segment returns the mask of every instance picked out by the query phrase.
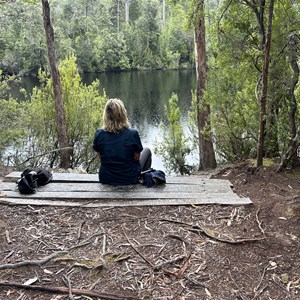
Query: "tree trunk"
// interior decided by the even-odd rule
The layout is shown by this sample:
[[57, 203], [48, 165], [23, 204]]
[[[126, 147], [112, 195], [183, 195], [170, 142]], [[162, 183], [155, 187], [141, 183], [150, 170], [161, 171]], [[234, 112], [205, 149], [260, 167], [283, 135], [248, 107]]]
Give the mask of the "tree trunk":
[[128, 24], [129, 24], [129, 12], [130, 4], [130, 0], [125, 0], [125, 23]]
[[[292, 140], [295, 138], [297, 129], [296, 128], [296, 119], [297, 105], [297, 101], [295, 95], [295, 90], [299, 80], [299, 67], [297, 61], [298, 38], [296, 34], [292, 34], [290, 38], [289, 44], [290, 56], [290, 64], [293, 71], [293, 75], [291, 78], [291, 83], [289, 89], [289, 96], [291, 103], [291, 107], [289, 115], [290, 137], [290, 146], [294, 145], [293, 144]], [[299, 160], [297, 155], [297, 151], [294, 151], [294, 154], [292, 158], [292, 166], [298, 165], [299, 164]]]
[[117, 0], [117, 32], [119, 35], [120, 29], [120, 0]]
[[270, 0], [269, 14], [268, 23], [268, 28], [264, 50], [264, 61], [262, 73], [262, 91], [260, 99], [260, 104], [259, 127], [259, 133], [257, 147], [257, 167], [263, 167], [264, 146], [264, 142], [266, 123], [266, 107], [268, 87], [268, 75], [269, 67], [270, 53], [271, 41], [272, 25], [274, 5], [274, 0]]
[[165, 24], [166, 19], [165, 16], [165, 0], [162, 0], [162, 20], [164, 26]]
[[46, 35], [46, 39], [48, 51], [48, 55], [51, 73], [53, 88], [55, 105], [56, 113], [56, 122], [58, 139], [60, 151], [60, 168], [69, 168], [71, 159], [70, 154], [67, 135], [67, 125], [66, 127], [64, 108], [62, 96], [62, 91], [60, 79], [55, 52], [54, 37], [54, 33], [53, 28], [51, 22], [50, 9], [48, 0], [42, 0], [43, 13], [44, 27]]
[[207, 169], [216, 167], [216, 162], [215, 155], [213, 147], [211, 130], [210, 117], [210, 106], [204, 99], [204, 93], [206, 89], [207, 79], [206, 51], [205, 32], [204, 4], [204, 0], [199, 0], [197, 4], [197, 11], [198, 17], [195, 26], [195, 60], [196, 64], [197, 86], [197, 119], [198, 125], [199, 147], [199, 157], [200, 159], [199, 170]]

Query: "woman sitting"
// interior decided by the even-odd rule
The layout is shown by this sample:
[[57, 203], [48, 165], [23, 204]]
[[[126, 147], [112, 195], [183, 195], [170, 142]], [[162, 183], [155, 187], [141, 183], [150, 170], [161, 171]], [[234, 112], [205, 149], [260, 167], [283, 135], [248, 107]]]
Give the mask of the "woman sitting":
[[150, 169], [152, 161], [150, 148], [143, 148], [138, 131], [130, 127], [127, 115], [127, 112], [123, 103], [120, 99], [111, 99], [108, 100], [104, 109], [103, 118], [103, 128], [97, 130], [94, 139], [93, 148], [99, 155], [101, 162], [99, 172], [99, 181], [104, 184], [119, 185], [128, 185], [137, 183], [141, 172]]

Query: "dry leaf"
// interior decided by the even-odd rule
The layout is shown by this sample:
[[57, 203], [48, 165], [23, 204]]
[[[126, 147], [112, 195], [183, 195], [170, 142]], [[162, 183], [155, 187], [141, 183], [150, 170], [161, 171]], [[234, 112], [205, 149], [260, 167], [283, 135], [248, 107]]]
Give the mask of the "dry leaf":
[[32, 278], [28, 280], [23, 284], [25, 285], [30, 285], [36, 282], [38, 279], [39, 278], [35, 277], [33, 278]]

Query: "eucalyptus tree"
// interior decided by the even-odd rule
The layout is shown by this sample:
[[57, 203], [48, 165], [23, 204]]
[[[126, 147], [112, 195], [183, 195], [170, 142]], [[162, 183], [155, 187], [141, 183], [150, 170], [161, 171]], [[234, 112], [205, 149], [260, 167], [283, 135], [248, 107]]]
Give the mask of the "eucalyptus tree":
[[207, 87], [207, 61], [206, 44], [205, 21], [205, 17], [204, 0], [195, 0], [191, 2], [193, 6], [192, 11], [192, 17], [191, 21], [194, 26], [195, 38], [195, 59], [196, 63], [197, 85], [196, 93], [197, 99], [197, 119], [198, 125], [199, 147], [199, 154], [200, 160], [199, 169], [216, 168], [216, 161], [212, 138], [211, 123], [210, 119], [211, 109], [209, 102], [204, 97]]
[[206, 25], [204, 0], [193, 0], [185, 2], [175, 0], [172, 1], [175, 5], [179, 3], [186, 6], [188, 13], [188, 21], [189, 27], [194, 31], [194, 50], [196, 69], [197, 80], [196, 91], [196, 115], [198, 136], [199, 152], [199, 170], [213, 168], [217, 166], [213, 143], [210, 117], [211, 113], [210, 102], [209, 104], [208, 98], [205, 98], [205, 94], [207, 89], [207, 68], [206, 35]]
[[260, 104], [259, 127], [259, 131], [257, 147], [257, 167], [263, 167], [264, 148], [264, 144], [266, 125], [266, 112], [268, 89], [269, 64], [270, 60], [270, 51], [271, 47], [272, 27], [273, 18], [274, 4], [274, 0], [270, 0], [269, 6], [268, 23], [266, 37], [263, 37], [264, 43], [264, 58], [262, 72], [262, 87], [260, 99], [259, 104]]
[[58, 142], [60, 150], [59, 149], [60, 157], [60, 167], [66, 169], [70, 167], [71, 163], [71, 154], [68, 141], [67, 132], [67, 127], [65, 119], [65, 112], [60, 77], [57, 65], [57, 60], [55, 51], [54, 38], [54, 32], [51, 19], [50, 8], [48, 0], [42, 0], [43, 15], [44, 25], [46, 35], [46, 39], [48, 51], [48, 55], [51, 73], [53, 89], [55, 106], [56, 110], [56, 123]]

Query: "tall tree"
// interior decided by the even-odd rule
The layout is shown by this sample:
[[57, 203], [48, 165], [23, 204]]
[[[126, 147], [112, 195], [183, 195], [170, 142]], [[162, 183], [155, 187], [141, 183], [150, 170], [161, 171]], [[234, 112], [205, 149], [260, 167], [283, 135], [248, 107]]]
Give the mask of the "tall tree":
[[129, 24], [129, 12], [130, 4], [130, 0], [125, 0], [125, 23], [128, 24]]
[[195, 21], [194, 19], [195, 39], [195, 60], [196, 64], [197, 86], [197, 117], [198, 125], [199, 147], [199, 155], [200, 159], [199, 170], [211, 168], [215, 168], [217, 164], [216, 163], [215, 154], [213, 146], [211, 129], [210, 116], [210, 107], [209, 102], [205, 101], [204, 96], [207, 86], [207, 66], [206, 47], [205, 28], [204, 5], [204, 0], [195, 0], [194, 11]]
[[274, 4], [274, 0], [270, 0], [269, 9], [268, 21], [268, 25], [266, 39], [264, 47], [264, 60], [262, 72], [262, 89], [260, 99], [259, 127], [259, 133], [257, 147], [257, 167], [262, 167], [263, 163], [264, 151], [264, 142], [266, 123], [266, 109], [268, 90], [268, 75], [269, 71], [270, 51], [271, 47], [272, 27], [273, 16]]
[[56, 112], [56, 122], [57, 130], [58, 142], [60, 149], [60, 168], [66, 168], [70, 167], [71, 157], [68, 145], [67, 128], [65, 120], [65, 116], [60, 77], [58, 69], [55, 51], [54, 38], [54, 32], [51, 20], [50, 8], [48, 0], [42, 0], [44, 27], [46, 35], [46, 39], [48, 52], [49, 61], [51, 73], [52, 81], [54, 96]]

